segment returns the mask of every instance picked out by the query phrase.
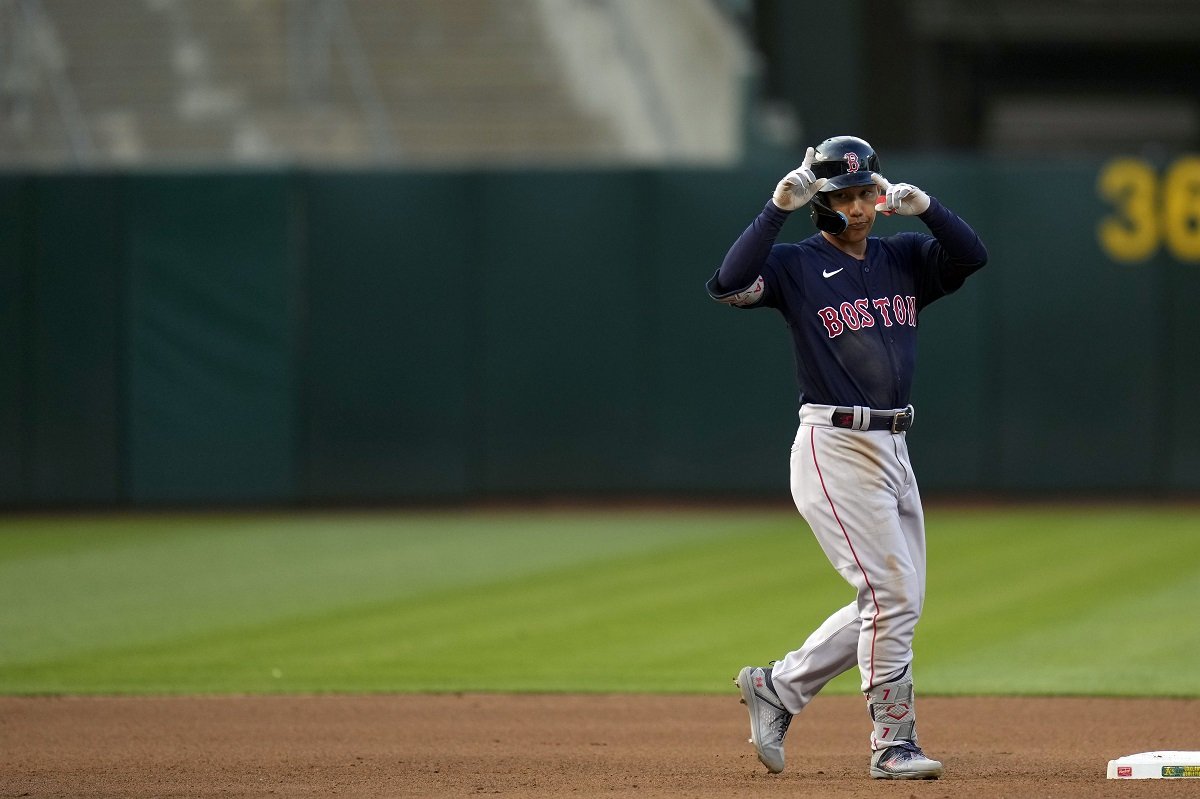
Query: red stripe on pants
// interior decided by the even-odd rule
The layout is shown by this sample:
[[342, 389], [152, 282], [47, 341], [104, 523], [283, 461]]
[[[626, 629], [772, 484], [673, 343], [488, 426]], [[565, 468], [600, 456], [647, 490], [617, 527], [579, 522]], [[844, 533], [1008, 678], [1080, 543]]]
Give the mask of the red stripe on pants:
[[850, 550], [855, 562], [863, 576], [864, 581], [870, 591], [875, 611], [872, 621], [872, 636], [870, 662], [869, 686], [873, 689], [875, 682], [874, 678], [875, 668], [874, 664], [875, 646], [877, 634], [877, 620], [880, 614], [880, 608], [872, 585], [851, 541], [850, 537], [844, 525], [841, 521], [834, 502], [827, 489], [817, 458], [815, 447], [815, 426], [810, 426], [810, 445], [814, 466], [821, 484], [822, 490]]

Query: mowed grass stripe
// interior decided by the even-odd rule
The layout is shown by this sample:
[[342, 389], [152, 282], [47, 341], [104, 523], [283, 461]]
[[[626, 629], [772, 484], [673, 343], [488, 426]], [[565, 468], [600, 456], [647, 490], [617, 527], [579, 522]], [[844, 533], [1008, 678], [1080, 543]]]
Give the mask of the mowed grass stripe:
[[730, 533], [753, 523], [731, 518], [717, 524], [699, 515], [651, 514], [359, 514], [274, 517], [238, 516], [134, 516], [122, 522], [110, 518], [0, 519], [0, 667], [128, 644], [145, 644], [228, 627], [251, 627], [361, 604], [386, 601], [507, 578], [518, 578], [569, 565]]
[[[102, 692], [445, 691], [472, 690], [726, 692], [737, 667], [781, 657], [852, 594], [832, 571], [796, 514], [582, 514], [383, 516], [360, 528], [352, 517], [299, 518], [294, 526], [310, 557], [334, 557], [335, 564], [304, 565], [298, 554], [291, 570], [343, 575], [337, 582], [306, 585], [301, 600], [264, 617], [181, 613], [188, 623], [171, 623], [166, 612], [153, 616], [157, 630], [123, 640], [97, 640], [71, 651], [49, 646], [40, 657], [0, 659], [0, 692]], [[949, 510], [930, 512], [930, 590], [916, 645], [918, 685], [923, 693], [1066, 693], [1140, 695], [1198, 695], [1188, 671], [1200, 639], [1194, 623], [1200, 579], [1200, 512], [1066, 508]], [[257, 552], [280, 531], [247, 526], [222, 544], [227, 552], [210, 563], [228, 563], [238, 540]], [[856, 692], [857, 674], [840, 677], [827, 691]], [[253, 594], [253, 568], [233, 583], [236, 593]], [[79, 596], [73, 610], [98, 618], [113, 605], [91, 608]], [[20, 629], [7, 606], [0, 610], [0, 629]], [[341, 584], [358, 570], [366, 575], [356, 590]], [[228, 575], [206, 575], [229, 590]], [[330, 556], [331, 534], [344, 551]], [[542, 548], [537, 556], [523, 557], [524, 547]]]
[[1200, 626], [1189, 622], [1200, 609], [1200, 515], [1193, 509], [1166, 508], [1148, 511], [1112, 508], [1015, 511], [998, 518], [946, 515], [938, 520], [948, 533], [931, 548], [930, 595], [918, 638], [922, 680], [943, 693], [995, 693], [1147, 695], [1198, 695], [1200, 689], [1188, 675], [1188, 662], [1200, 648]]
[[[436, 591], [392, 602], [372, 603], [256, 627], [230, 627], [157, 645], [102, 649], [84, 656], [44, 661], [6, 670], [11, 685], [43, 684], [39, 690], [59, 692], [74, 684], [88, 692], [163, 691], [289, 691], [356, 690], [698, 690], [716, 690], [727, 684], [729, 668], [775, 620], [746, 612], [745, 574], [757, 565], [764, 571], [761, 590], [790, 593], [797, 573], [777, 568], [777, 549], [812, 542], [797, 519], [776, 516], [767, 529], [731, 517], [711, 522], [726, 532], [711, 542], [702, 537], [664, 550], [599, 559], [534, 575]], [[807, 591], [813, 592], [824, 577], [827, 589], [840, 584], [817, 556], [795, 559], [813, 573]], [[722, 650], [727, 663], [715, 674], [706, 665]]]

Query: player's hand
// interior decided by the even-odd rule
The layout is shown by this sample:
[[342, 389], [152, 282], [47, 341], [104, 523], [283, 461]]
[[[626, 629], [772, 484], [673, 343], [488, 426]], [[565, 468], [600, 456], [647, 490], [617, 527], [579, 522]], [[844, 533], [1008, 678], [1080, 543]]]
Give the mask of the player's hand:
[[897, 213], [901, 215], [909, 216], [921, 214], [929, 208], [930, 198], [926, 193], [917, 187], [907, 183], [890, 184], [881, 174], [873, 173], [872, 177], [874, 181], [880, 188], [880, 195], [876, 202], [876, 210], [885, 214]]
[[815, 149], [809, 146], [801, 166], [784, 177], [777, 185], [772, 198], [775, 205], [784, 211], [793, 211], [803, 206], [828, 182], [826, 178], [817, 179], [810, 168], [815, 158]]

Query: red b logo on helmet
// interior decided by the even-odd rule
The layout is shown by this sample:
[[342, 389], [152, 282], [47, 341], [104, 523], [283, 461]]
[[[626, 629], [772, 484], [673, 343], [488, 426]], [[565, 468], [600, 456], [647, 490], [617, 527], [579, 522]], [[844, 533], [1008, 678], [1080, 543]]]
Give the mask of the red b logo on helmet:
[[856, 173], [860, 168], [860, 161], [857, 153], [852, 151], [845, 154], [845, 159], [847, 163], [847, 167], [846, 169], [847, 173]]

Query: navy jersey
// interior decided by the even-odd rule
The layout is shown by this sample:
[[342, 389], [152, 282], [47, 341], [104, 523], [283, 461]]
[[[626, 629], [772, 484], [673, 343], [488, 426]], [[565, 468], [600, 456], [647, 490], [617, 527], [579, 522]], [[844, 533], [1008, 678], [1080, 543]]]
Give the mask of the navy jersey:
[[[723, 265], [705, 286], [713, 299], [743, 308], [774, 307], [784, 316], [792, 337], [801, 404], [807, 403], [887, 409], [902, 408], [909, 404], [917, 354], [917, 324], [922, 308], [962, 286], [966, 277], [986, 263], [986, 251], [976, 232], [932, 197], [929, 209], [920, 216], [934, 235], [911, 232], [867, 239], [866, 257], [861, 261], [839, 250], [819, 233], [797, 243], [775, 244], [774, 240], [789, 215], [770, 202], [730, 250]], [[739, 285], [722, 285], [731, 274]]]

